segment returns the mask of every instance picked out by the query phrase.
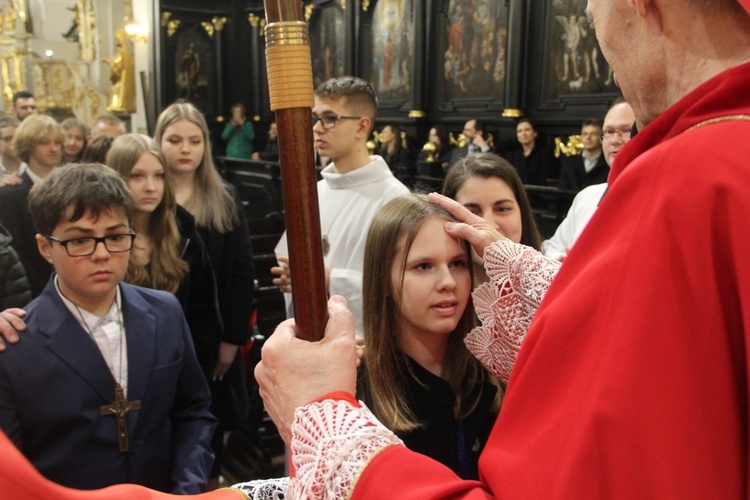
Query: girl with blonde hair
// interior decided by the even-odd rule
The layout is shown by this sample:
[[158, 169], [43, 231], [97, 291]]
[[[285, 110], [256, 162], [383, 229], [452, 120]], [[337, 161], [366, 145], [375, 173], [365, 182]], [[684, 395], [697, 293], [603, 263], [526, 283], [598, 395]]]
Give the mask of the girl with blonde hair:
[[132, 225], [136, 235], [125, 278], [126, 282], [139, 286], [168, 291], [176, 295], [182, 305], [186, 320], [190, 328], [199, 362], [209, 381], [217, 358], [223, 327], [217, 304], [216, 283], [208, 253], [198, 232], [193, 217], [175, 202], [173, 183], [163, 153], [153, 139], [139, 134], [124, 134], [115, 139], [110, 150], [109, 166], [118, 172], [126, 182], [133, 198], [134, 210]]
[[221, 463], [222, 437], [223, 431], [230, 430], [243, 421], [248, 407], [238, 348], [249, 340], [249, 325], [254, 296], [254, 271], [251, 245], [241, 201], [235, 188], [223, 181], [213, 162], [209, 130], [205, 118], [195, 106], [187, 102], [176, 102], [165, 109], [158, 119], [155, 131], [155, 139], [164, 152], [170, 174], [174, 180], [176, 201], [195, 217], [198, 230], [208, 250], [216, 275], [219, 307], [224, 326], [224, 333], [211, 379], [212, 397], [212, 410], [220, 422], [214, 437], [213, 448], [216, 455], [211, 486], [217, 486]]

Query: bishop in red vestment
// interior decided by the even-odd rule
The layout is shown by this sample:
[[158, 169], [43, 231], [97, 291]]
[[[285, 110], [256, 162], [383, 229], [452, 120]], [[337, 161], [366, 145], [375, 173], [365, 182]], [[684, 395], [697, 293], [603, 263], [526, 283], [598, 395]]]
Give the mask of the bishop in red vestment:
[[[750, 244], [750, 66], [750, 2], [722, 1], [710, 4], [656, 0], [588, 0], [588, 10], [596, 24], [599, 41], [627, 99], [635, 109], [640, 133], [619, 152], [609, 178], [610, 188], [593, 219], [565, 261], [536, 314], [517, 358], [501, 413], [480, 461], [480, 481], [461, 481], [446, 468], [399, 445], [352, 398], [333, 394], [296, 409], [287, 374], [294, 370], [280, 355], [292, 342], [287, 335], [265, 345], [264, 360], [256, 371], [269, 412], [290, 434], [297, 477], [290, 485], [290, 496], [334, 497], [351, 492], [353, 499], [377, 499], [388, 493], [400, 498], [747, 498], [750, 493], [749, 421], [750, 261], [746, 255]], [[343, 382], [330, 374], [305, 381], [324, 390]], [[343, 337], [326, 335], [319, 351], [330, 352]]]

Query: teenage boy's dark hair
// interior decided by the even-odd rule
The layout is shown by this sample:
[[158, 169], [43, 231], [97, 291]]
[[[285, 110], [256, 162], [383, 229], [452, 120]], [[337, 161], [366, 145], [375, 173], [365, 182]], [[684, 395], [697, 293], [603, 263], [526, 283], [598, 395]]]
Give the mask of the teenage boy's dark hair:
[[360, 78], [349, 76], [341, 76], [343, 77], [332, 78], [321, 84], [315, 89], [314, 96], [334, 100], [343, 97], [346, 99], [346, 105], [359, 115], [369, 117], [374, 122], [377, 114], [378, 104], [377, 96], [372, 86], [366, 81]]
[[119, 174], [110, 168], [100, 164], [74, 164], [54, 169], [48, 177], [34, 185], [29, 194], [29, 206], [37, 232], [48, 236], [63, 221], [67, 207], [72, 206], [73, 210], [68, 220], [72, 222], [79, 220], [88, 212], [97, 218], [101, 213], [122, 212], [130, 223], [133, 204], [131, 195], [124, 181]]

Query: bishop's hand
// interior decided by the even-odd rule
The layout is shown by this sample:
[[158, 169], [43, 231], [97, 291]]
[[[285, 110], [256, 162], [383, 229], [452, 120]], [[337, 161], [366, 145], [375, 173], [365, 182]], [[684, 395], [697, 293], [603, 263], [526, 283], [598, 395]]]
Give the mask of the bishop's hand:
[[445, 230], [450, 236], [468, 241], [479, 257], [483, 258], [485, 248], [495, 241], [507, 239], [501, 232], [485, 219], [473, 213], [465, 207], [456, 201], [445, 196], [435, 193], [430, 193], [428, 196], [429, 201], [440, 206], [450, 213], [460, 221], [459, 223], [447, 222], [445, 225]]
[[363, 351], [355, 342], [354, 319], [343, 297], [335, 296], [328, 300], [329, 318], [322, 341], [312, 342], [298, 339], [295, 334], [295, 324], [293, 319], [282, 322], [271, 337], [266, 341], [262, 349], [262, 359], [255, 369], [255, 374], [266, 409], [276, 425], [284, 441], [289, 444], [291, 436], [291, 427], [296, 409], [332, 392], [344, 391], [354, 396], [356, 389], [356, 373]]

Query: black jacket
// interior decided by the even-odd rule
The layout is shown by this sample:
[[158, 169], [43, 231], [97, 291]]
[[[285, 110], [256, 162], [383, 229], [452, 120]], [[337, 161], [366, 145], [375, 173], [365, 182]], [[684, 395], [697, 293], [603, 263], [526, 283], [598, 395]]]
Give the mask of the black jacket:
[[188, 263], [189, 270], [182, 281], [176, 295], [182, 306], [193, 340], [197, 357], [207, 381], [211, 381], [212, 373], [216, 363], [219, 347], [223, 334], [223, 326], [218, 304], [216, 283], [212, 266], [207, 250], [197, 230], [193, 216], [182, 207], [178, 205], [176, 216], [181, 239], [180, 257]]
[[28, 205], [28, 195], [33, 185], [32, 179], [25, 172], [21, 177], [22, 183], [18, 185], [0, 187], [0, 221], [9, 231], [13, 239], [12, 243], [23, 265], [31, 289], [32, 299], [40, 295], [53, 271], [52, 267], [41, 255], [38, 249], [35, 237], [37, 232]]
[[13, 307], [23, 308], [31, 299], [31, 294], [29, 285], [24, 268], [15, 250], [11, 245], [12, 239], [9, 232], [4, 226], [0, 225], [0, 310], [4, 310]]
[[[479, 401], [471, 413], [462, 419], [455, 419], [453, 407], [457, 396], [447, 381], [431, 373], [405, 354], [403, 370], [410, 368], [417, 378], [409, 377], [405, 396], [409, 402], [409, 406], [417, 420], [423, 423], [423, 427], [407, 433], [396, 433], [409, 449], [433, 458], [447, 466], [464, 479], [478, 479], [478, 462], [479, 456], [488, 438], [497, 416], [491, 409], [497, 390], [492, 384], [472, 385], [467, 381], [465, 392], [467, 396], [481, 390]], [[373, 407], [364, 368], [360, 368], [358, 379], [357, 395], [371, 410]]]
[[[237, 218], [233, 229], [225, 233], [221, 233], [198, 226], [197, 230], [206, 246], [213, 266], [217, 285], [219, 308], [224, 327], [222, 341], [238, 345], [244, 345], [250, 337], [250, 318], [254, 307], [255, 277], [252, 247], [241, 200], [236, 189], [226, 182], [225, 187], [233, 196], [237, 205]], [[211, 383], [212, 397], [212, 411], [220, 421], [220, 427], [224, 429], [232, 429], [244, 419], [248, 403], [239, 351], [234, 363], [222, 380]]]
[[559, 188], [579, 191], [588, 186], [607, 182], [607, 179], [610, 169], [605, 160], [603, 152], [598, 156], [595, 166], [588, 173], [585, 170], [583, 157], [579, 155], [568, 157], [564, 157], [560, 159], [561, 169], [559, 181]]

